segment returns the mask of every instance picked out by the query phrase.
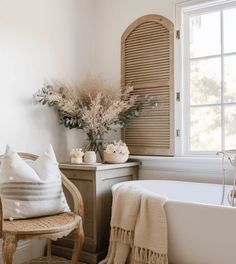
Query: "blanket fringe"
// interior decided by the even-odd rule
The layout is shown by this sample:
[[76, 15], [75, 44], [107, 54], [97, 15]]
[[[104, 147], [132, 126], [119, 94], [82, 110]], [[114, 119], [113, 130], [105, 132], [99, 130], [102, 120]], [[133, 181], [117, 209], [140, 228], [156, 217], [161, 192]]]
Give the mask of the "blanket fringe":
[[114, 241], [118, 241], [123, 243], [133, 245], [134, 235], [134, 231], [128, 230], [123, 229], [118, 227], [112, 227], [111, 230], [111, 234], [110, 239]]
[[146, 263], [163, 264], [168, 264], [168, 258], [167, 254], [162, 253], [158, 253], [153, 251], [146, 248], [142, 248], [134, 246], [133, 249], [133, 256], [132, 256], [136, 264], [137, 263]]

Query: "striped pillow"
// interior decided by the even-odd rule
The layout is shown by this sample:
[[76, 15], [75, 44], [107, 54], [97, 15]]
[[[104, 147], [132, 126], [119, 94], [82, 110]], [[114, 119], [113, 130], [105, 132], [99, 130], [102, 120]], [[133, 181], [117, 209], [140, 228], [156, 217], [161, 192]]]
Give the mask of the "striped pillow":
[[70, 211], [63, 192], [60, 172], [53, 148], [49, 145], [48, 150], [44, 153], [35, 161], [30, 164], [25, 161], [14, 151], [8, 146], [7, 146], [5, 154], [2, 160], [0, 179], [0, 192], [3, 204], [4, 214], [4, 219], [18, 219], [50, 215]]

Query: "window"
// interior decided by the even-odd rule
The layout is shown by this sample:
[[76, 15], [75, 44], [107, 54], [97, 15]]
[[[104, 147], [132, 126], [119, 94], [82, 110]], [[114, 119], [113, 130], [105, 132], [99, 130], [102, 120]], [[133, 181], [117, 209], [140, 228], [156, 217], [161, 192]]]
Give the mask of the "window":
[[236, 22], [236, 1], [217, 1], [210, 5], [208, 0], [206, 5], [188, 7], [182, 8], [183, 36], [181, 40], [182, 50], [182, 80], [181, 85], [183, 89], [184, 97], [184, 102], [182, 114], [183, 120], [183, 149], [185, 154], [210, 154], [222, 149], [229, 149], [236, 148], [236, 36], [235, 32]]

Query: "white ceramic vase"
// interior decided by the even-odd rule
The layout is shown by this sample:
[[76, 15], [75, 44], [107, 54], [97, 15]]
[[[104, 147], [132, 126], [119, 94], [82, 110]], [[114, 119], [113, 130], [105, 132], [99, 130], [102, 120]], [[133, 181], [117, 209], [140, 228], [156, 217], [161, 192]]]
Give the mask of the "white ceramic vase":
[[112, 153], [110, 153], [104, 152], [104, 162], [109, 163], [114, 163], [118, 164], [119, 163], [123, 163], [127, 161], [129, 157], [129, 154]]
[[87, 164], [95, 164], [96, 162], [96, 155], [95, 151], [86, 151], [84, 155], [84, 162]]

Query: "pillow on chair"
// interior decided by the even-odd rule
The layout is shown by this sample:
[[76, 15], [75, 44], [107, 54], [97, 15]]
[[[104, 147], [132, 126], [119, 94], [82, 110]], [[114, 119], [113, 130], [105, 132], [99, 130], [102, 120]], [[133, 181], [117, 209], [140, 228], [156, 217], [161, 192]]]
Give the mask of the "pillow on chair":
[[3, 205], [4, 219], [18, 219], [43, 216], [48, 215], [53, 215], [58, 213], [70, 211], [63, 192], [60, 172], [53, 148], [49, 145], [48, 150], [38, 157], [38, 159], [34, 161], [30, 165], [25, 161], [14, 151], [8, 146], [2, 160], [0, 180], [0, 192]]

